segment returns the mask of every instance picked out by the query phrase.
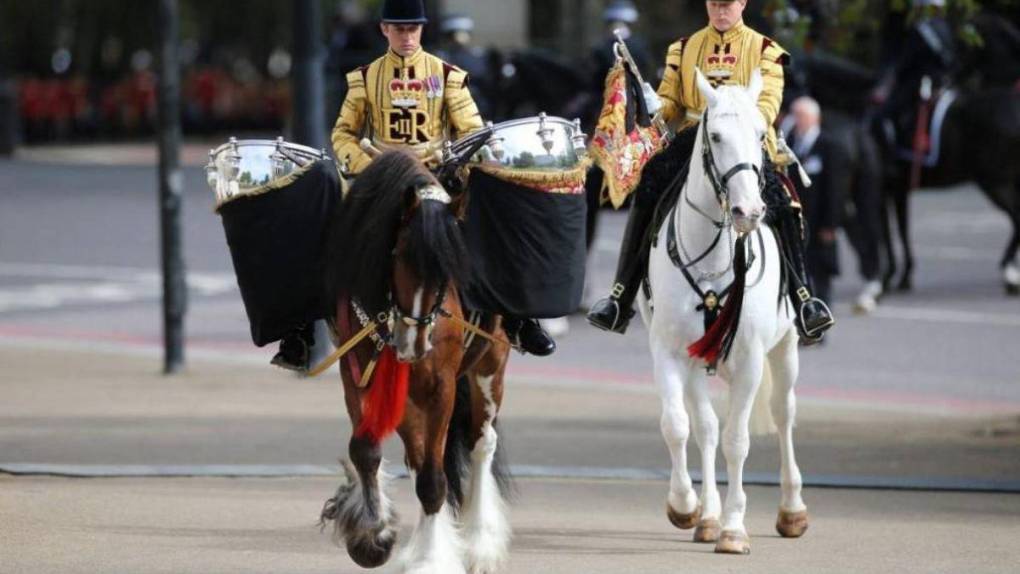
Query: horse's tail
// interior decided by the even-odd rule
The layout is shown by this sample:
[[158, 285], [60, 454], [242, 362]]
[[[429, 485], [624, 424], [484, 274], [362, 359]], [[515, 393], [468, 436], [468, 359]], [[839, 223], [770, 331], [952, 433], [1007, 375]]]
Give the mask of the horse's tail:
[[410, 374], [410, 364], [399, 362], [392, 347], [387, 346], [380, 355], [369, 389], [362, 401], [362, 417], [354, 436], [368, 438], [378, 444], [396, 430], [403, 418], [408, 393]]
[[771, 413], [770, 403], [773, 390], [773, 383], [769, 363], [767, 359], [764, 364], [761, 383], [754, 399], [749, 425], [749, 431], [752, 435], [759, 436], [776, 434], [778, 430]]
[[[470, 455], [474, 446], [471, 442], [472, 416], [472, 405], [470, 387], [472, 383], [468, 376], [461, 376], [457, 381], [453, 411], [448, 428], [444, 458], [444, 470], [447, 480], [447, 501], [453, 509], [459, 510], [464, 501], [466, 481], [470, 472]], [[510, 498], [513, 492], [513, 485], [503, 446], [503, 440], [498, 440], [491, 470], [501, 494], [505, 500]]]

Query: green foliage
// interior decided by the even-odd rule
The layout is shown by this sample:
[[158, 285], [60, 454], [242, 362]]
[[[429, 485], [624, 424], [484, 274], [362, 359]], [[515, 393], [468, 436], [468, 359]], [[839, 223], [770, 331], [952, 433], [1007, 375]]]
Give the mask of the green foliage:
[[[823, 42], [823, 48], [836, 53], [863, 62], [873, 61], [878, 47], [878, 38], [887, 19], [893, 17], [905, 18], [909, 22], [924, 14], [924, 10], [934, 10], [934, 8], [914, 9], [912, 0], [842, 0], [837, 2], [827, 2], [836, 8], [827, 24]], [[973, 17], [984, 8], [1006, 14], [1020, 7], [1020, 0], [946, 0], [946, 15], [954, 25], [958, 37], [967, 45], [977, 47], [982, 46], [982, 39], [972, 23]], [[776, 35], [782, 37], [787, 46], [804, 47], [804, 22], [786, 23], [776, 18], [777, 29]], [[790, 4], [790, 0], [766, 0], [766, 11], [780, 15]]]

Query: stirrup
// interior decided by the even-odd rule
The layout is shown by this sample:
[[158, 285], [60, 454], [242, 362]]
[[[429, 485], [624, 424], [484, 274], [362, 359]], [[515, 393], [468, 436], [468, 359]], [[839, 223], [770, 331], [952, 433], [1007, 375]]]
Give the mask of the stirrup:
[[[802, 293], [807, 293], [807, 289], [801, 288], [798, 293], [801, 303], [798, 313], [798, 328], [807, 345], [820, 341], [825, 333], [835, 324], [835, 320], [831, 311], [827, 304], [819, 298], [808, 295], [805, 297]], [[825, 321], [816, 324], [809, 327], [807, 322], [806, 311], [810, 307], [815, 308], [817, 314], [825, 317]]]
[[[611, 296], [600, 300], [589, 311], [586, 318], [590, 325], [605, 331], [621, 334], [625, 333], [630, 321], [634, 314], [634, 310], [629, 310], [625, 311], [617, 298]], [[603, 315], [606, 307], [611, 305], [612, 319], [608, 321], [603, 321]]]

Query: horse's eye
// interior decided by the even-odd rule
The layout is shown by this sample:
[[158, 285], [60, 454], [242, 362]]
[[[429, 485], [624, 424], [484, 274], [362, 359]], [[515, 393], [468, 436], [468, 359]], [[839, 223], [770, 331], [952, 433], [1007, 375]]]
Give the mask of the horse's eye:
[[714, 143], [721, 143], [721, 135], [717, 132], [712, 132], [710, 136], [711, 141]]

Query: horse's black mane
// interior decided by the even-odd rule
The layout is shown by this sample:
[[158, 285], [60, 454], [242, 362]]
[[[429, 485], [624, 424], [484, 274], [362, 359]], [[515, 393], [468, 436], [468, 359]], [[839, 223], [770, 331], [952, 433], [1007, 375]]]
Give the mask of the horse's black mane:
[[339, 297], [354, 297], [372, 314], [384, 311], [389, 307], [389, 297], [393, 281], [393, 257], [401, 228], [407, 228], [402, 255], [417, 277], [428, 288], [436, 288], [448, 281], [457, 285], [464, 281], [467, 257], [457, 220], [447, 205], [434, 201], [424, 201], [412, 212], [416, 199], [415, 191], [423, 186], [439, 184], [418, 159], [403, 151], [390, 151], [375, 159], [355, 181], [334, 215], [326, 261], [327, 301], [334, 305]]

